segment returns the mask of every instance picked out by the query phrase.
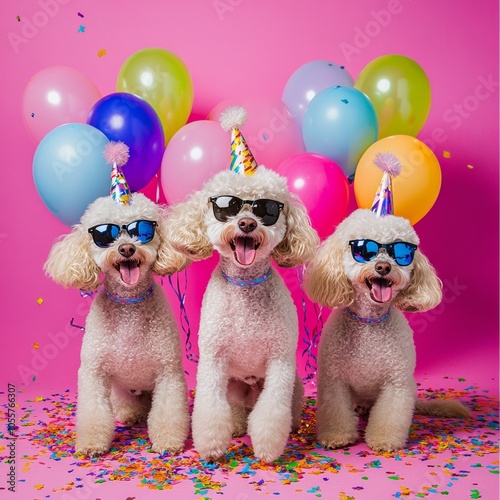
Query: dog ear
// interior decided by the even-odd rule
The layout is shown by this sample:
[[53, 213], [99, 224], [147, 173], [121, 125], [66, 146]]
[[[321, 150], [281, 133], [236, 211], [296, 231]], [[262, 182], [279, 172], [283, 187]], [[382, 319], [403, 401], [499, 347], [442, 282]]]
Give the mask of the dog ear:
[[353, 302], [355, 295], [355, 290], [344, 271], [343, 260], [344, 249], [342, 244], [342, 240], [334, 234], [324, 241], [315, 257], [311, 261], [306, 270], [304, 284], [304, 288], [306, 293], [311, 300], [329, 308], [341, 307], [345, 307], [349, 305]]
[[404, 311], [413, 312], [422, 312], [436, 307], [440, 302], [442, 298], [442, 283], [437, 276], [435, 271], [427, 258], [418, 249], [415, 254], [414, 265], [409, 285], [398, 294], [394, 303], [395, 307]]
[[97, 289], [100, 283], [99, 277], [101, 272], [93, 260], [90, 250], [88, 236], [84, 231], [81, 224], [76, 224], [73, 228], [71, 233], [64, 236], [53, 245], [47, 260], [44, 266], [45, 273], [49, 276], [57, 283], [65, 287], [69, 286], [87, 291], [91, 291]]
[[278, 266], [283, 267], [293, 267], [304, 264], [310, 260], [314, 255], [319, 245], [319, 238], [316, 232], [312, 227], [309, 217], [305, 208], [296, 195], [290, 193], [286, 211], [286, 220], [287, 228], [284, 239], [275, 247], [271, 255]]
[[158, 249], [157, 256], [152, 268], [153, 272], [160, 276], [176, 273], [187, 267], [192, 261], [184, 254], [172, 246], [170, 242], [165, 236], [168, 230], [168, 226], [169, 222], [167, 216], [167, 210], [158, 206], [157, 229], [157, 233], [160, 238], [160, 245]]
[[169, 207], [167, 214], [168, 219], [163, 236], [173, 247], [187, 256], [190, 260], [195, 261], [203, 260], [209, 258], [213, 252], [213, 247], [205, 233], [204, 217], [208, 206], [208, 197], [202, 190], [191, 195], [188, 200]]

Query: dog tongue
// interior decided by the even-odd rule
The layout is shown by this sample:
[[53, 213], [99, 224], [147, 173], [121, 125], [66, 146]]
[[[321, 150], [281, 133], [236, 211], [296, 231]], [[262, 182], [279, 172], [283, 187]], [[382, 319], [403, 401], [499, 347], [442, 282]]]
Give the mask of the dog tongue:
[[375, 278], [372, 282], [372, 287], [370, 292], [372, 299], [379, 303], [383, 303], [391, 300], [392, 296], [392, 288], [389, 286], [387, 286], [387, 281], [383, 279]]
[[136, 261], [122, 261], [119, 266], [120, 268], [120, 273], [122, 281], [129, 285], [135, 285], [139, 281], [140, 275], [140, 271]]
[[256, 253], [254, 240], [251, 238], [236, 238], [235, 245], [235, 250], [236, 258], [239, 263], [243, 265], [251, 265], [255, 258]]

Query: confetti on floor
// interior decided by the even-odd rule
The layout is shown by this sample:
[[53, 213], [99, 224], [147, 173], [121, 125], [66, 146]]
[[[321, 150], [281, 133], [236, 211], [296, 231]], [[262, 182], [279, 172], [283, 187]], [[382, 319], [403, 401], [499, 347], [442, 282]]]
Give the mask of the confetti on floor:
[[[21, 389], [17, 394], [17, 473], [18, 489], [32, 494], [21, 498], [45, 499], [72, 498], [68, 492], [79, 490], [77, 498], [110, 498], [109, 493], [122, 485], [131, 499], [135, 489], [140, 500], [159, 491], [170, 490], [178, 493], [178, 498], [215, 499], [220, 497], [250, 499], [268, 496], [357, 500], [379, 498], [456, 498], [498, 498], [498, 399], [470, 382], [453, 380], [461, 389], [444, 388], [434, 389], [419, 387], [419, 396], [428, 399], [446, 397], [458, 398], [468, 406], [474, 417], [470, 419], [445, 419], [415, 416], [412, 424], [407, 448], [392, 453], [375, 453], [361, 441], [353, 446], [336, 450], [326, 450], [317, 444], [314, 436], [316, 401], [312, 386], [305, 400], [300, 429], [290, 437], [284, 456], [272, 463], [264, 463], [253, 456], [249, 437], [233, 439], [225, 456], [214, 463], [202, 461], [188, 440], [186, 452], [177, 456], [159, 455], [151, 451], [145, 426], [118, 426], [110, 452], [102, 457], [90, 459], [74, 452], [76, 391], [68, 389], [60, 393], [27, 395]], [[4, 440], [0, 449], [0, 465], [4, 465], [8, 459], [6, 427], [7, 411], [0, 413], [0, 435]], [[362, 439], [366, 422], [360, 420], [360, 434]], [[0, 490], [7, 484], [0, 481]]]

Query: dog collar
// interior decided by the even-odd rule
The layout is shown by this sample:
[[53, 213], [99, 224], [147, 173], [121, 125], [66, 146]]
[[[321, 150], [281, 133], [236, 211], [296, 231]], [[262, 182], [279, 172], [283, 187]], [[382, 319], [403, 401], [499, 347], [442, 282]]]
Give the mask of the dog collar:
[[389, 308], [386, 313], [380, 316], [374, 317], [364, 317], [360, 316], [355, 313], [348, 307], [345, 310], [349, 317], [365, 324], [379, 324], [385, 321], [389, 318], [391, 313], [391, 309]]
[[230, 277], [222, 270], [222, 275], [225, 280], [229, 283], [233, 284], [235, 286], [242, 288], [250, 288], [258, 285], [266, 281], [270, 277], [271, 273], [271, 267], [264, 274], [257, 278], [249, 280], [239, 279], [234, 278]]
[[153, 291], [154, 291], [155, 283], [153, 282], [146, 292], [136, 297], [120, 297], [112, 294], [106, 290], [105, 291], [108, 298], [112, 301], [119, 304], [137, 304], [142, 302], [152, 295]]

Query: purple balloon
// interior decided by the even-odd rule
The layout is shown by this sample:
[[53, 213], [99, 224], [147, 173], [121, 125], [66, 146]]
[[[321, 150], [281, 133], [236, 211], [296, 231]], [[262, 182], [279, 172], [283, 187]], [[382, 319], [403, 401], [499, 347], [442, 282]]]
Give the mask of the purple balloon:
[[87, 123], [98, 129], [110, 140], [123, 142], [129, 147], [130, 157], [127, 164], [122, 168], [131, 191], [138, 191], [147, 185], [160, 168], [165, 147], [163, 130], [160, 119], [151, 105], [140, 97], [127, 93], [112, 93], [100, 99], [92, 108], [87, 119]]
[[326, 61], [319, 60], [307, 63], [298, 68], [290, 77], [284, 89], [282, 96], [282, 100], [289, 110], [301, 128], [306, 109], [310, 101], [321, 91], [327, 88], [339, 86], [354, 87], [354, 81], [350, 74], [342, 66]]

